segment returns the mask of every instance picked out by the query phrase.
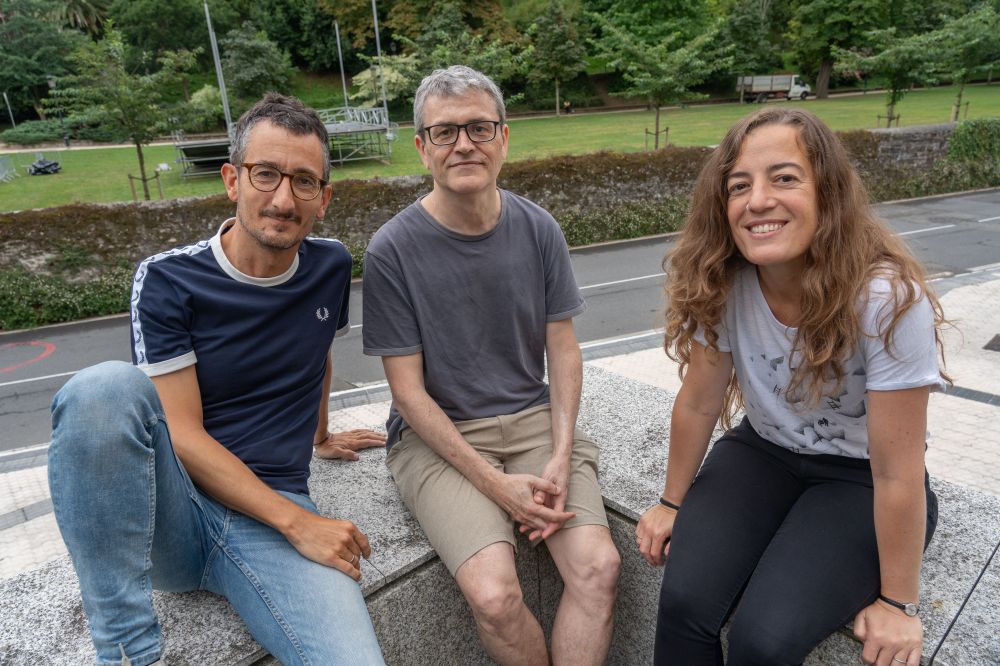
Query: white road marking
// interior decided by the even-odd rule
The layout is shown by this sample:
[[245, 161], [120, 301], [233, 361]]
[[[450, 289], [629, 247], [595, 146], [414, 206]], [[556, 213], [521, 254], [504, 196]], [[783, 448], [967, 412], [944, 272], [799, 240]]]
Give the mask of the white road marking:
[[580, 288], [582, 290], [593, 289], [610, 286], [655, 278], [661, 278], [665, 276], [665, 273], [661, 272], [659, 273], [613, 281], [584, 286]]
[[71, 371], [69, 372], [60, 373], [37, 377], [21, 379], [8, 382], [0, 383], [0, 388], [30, 382], [70, 376], [77, 374], [80, 371]]
[[923, 229], [914, 230], [906, 232], [902, 232], [896, 235], [904, 236], [928, 232], [941, 230], [951, 228], [957, 226], [954, 224], [949, 224]]

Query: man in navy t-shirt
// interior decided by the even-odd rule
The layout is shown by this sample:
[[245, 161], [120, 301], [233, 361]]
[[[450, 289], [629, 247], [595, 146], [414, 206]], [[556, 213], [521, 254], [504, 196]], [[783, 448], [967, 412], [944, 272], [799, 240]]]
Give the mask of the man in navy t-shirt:
[[367, 538], [352, 522], [320, 516], [307, 491], [311, 456], [357, 459], [356, 449], [382, 445], [385, 438], [369, 431], [329, 434], [327, 416], [332, 369], [329, 350], [336, 334], [347, 333], [351, 256], [340, 242], [307, 237], [316, 221], [323, 218], [331, 196], [327, 131], [317, 114], [295, 99], [271, 93], [240, 117], [222, 177], [237, 213], [211, 239], [149, 257], [138, 266], [131, 296], [133, 366], [113, 361], [80, 372], [54, 398], [49, 471], [55, 515], [76, 569], [99, 663], [156, 664], [165, 652], [149, 590], [210, 590], [228, 598], [256, 640], [283, 663], [383, 663], [359, 585], [361, 558], [371, 554]]

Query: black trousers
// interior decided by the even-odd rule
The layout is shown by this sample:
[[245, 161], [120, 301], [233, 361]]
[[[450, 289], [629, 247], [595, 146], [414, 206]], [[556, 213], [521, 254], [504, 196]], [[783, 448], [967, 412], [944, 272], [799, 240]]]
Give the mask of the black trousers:
[[[660, 593], [654, 659], [656, 665], [696, 666], [724, 664], [719, 634], [728, 617], [733, 620], [728, 634], [728, 662], [729, 666], [801, 664], [810, 651], [838, 628], [852, 621], [858, 611], [875, 601], [881, 586], [874, 520], [872, 475], [869, 461], [833, 455], [801, 455], [763, 440], [745, 420], [717, 441], [687, 495], [676, 521]], [[924, 476], [927, 501], [926, 547], [937, 523], [937, 501]]]

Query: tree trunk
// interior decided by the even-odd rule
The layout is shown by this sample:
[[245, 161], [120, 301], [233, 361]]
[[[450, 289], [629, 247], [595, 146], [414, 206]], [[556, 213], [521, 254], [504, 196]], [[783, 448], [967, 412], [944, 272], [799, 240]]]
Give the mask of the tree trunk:
[[657, 101], [655, 109], [656, 110], [655, 117], [655, 123], [654, 146], [654, 151], [659, 149], [659, 139], [660, 117], [660, 106]]
[[555, 108], [556, 116], [558, 117], [561, 111], [560, 98], [560, 91], [559, 80], [557, 77], [555, 80]]
[[143, 191], [145, 200], [150, 201], [150, 196], [148, 184], [146, 180], [146, 175], [144, 161], [144, 157], [140, 143], [135, 142], [139, 163], [140, 173], [142, 180]]
[[951, 121], [956, 123], [959, 119], [965, 83], [963, 82], [960, 86], [953, 109], [952, 114]]
[[896, 105], [895, 101], [890, 101], [887, 106], [887, 112], [888, 116], [887, 123], [887, 127], [891, 127], [893, 122], [895, 119], [895, 113]]
[[816, 99], [824, 99], [828, 98], [829, 82], [833, 67], [833, 63], [832, 59], [823, 59], [821, 62], [816, 84], [817, 88]]

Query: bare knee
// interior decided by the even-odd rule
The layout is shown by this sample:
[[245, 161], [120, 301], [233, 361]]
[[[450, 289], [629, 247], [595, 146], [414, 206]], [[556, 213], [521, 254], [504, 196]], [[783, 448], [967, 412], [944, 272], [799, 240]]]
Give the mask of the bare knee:
[[561, 573], [565, 587], [576, 595], [587, 599], [593, 603], [612, 603], [616, 594], [621, 565], [620, 555], [609, 538], [606, 543], [594, 548], [589, 552], [574, 555], [573, 560]]
[[515, 622], [523, 605], [523, 595], [517, 579], [510, 580], [506, 578], [501, 579], [493, 578], [482, 579], [472, 589], [463, 590], [476, 620], [486, 632], [493, 634], [503, 633], [504, 628]]

